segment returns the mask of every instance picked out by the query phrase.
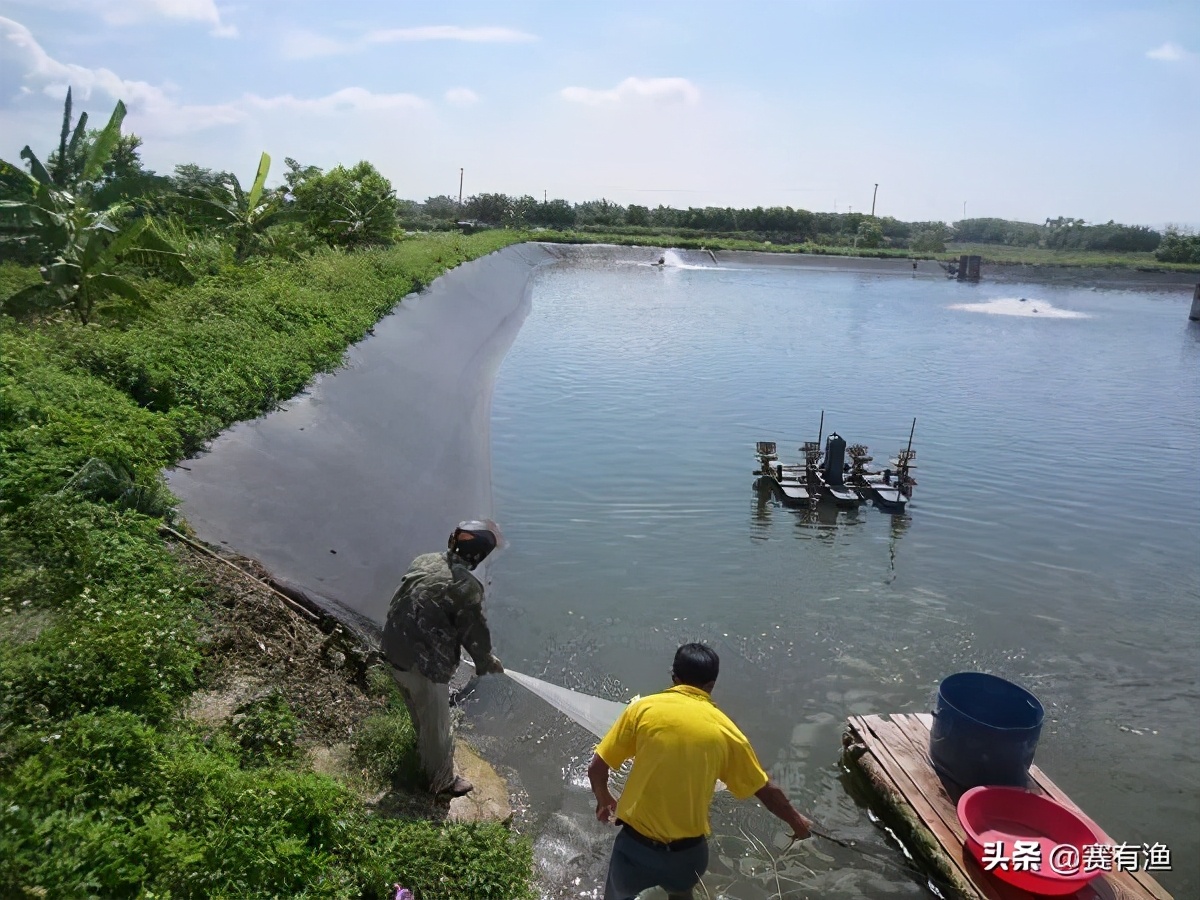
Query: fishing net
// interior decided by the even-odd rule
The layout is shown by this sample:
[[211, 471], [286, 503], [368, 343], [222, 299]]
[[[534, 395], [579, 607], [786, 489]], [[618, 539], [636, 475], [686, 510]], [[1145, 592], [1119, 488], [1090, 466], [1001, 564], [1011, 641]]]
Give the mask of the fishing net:
[[598, 738], [603, 738], [625, 708], [626, 704], [577, 692], [506, 668], [505, 673], [513, 680], [587, 730]]

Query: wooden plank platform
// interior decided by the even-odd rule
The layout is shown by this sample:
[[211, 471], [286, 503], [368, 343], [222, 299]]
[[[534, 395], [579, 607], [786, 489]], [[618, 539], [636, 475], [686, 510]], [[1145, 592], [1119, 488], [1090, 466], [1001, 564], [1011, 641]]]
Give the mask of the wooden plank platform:
[[[1013, 887], [984, 871], [965, 848], [965, 834], [956, 814], [957, 792], [952, 797], [929, 761], [928, 750], [932, 717], [928, 715], [896, 714], [889, 716], [851, 716], [843, 738], [844, 760], [851, 772], [861, 776], [870, 792], [872, 807], [881, 804], [886, 819], [900, 830], [908, 846], [922, 856], [936, 876], [939, 889], [952, 888], [967, 900], [1039, 900], [1037, 895]], [[1173, 900], [1148, 872], [1106, 872], [1069, 897], [1075, 900]], [[1029, 789], [1064, 804], [1092, 822], [1035, 764], [1030, 770]]]

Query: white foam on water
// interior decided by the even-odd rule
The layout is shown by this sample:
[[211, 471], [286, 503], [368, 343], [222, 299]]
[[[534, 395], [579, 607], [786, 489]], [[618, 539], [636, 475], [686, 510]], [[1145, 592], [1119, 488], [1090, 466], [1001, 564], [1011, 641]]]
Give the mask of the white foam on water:
[[979, 303], [971, 303], [953, 304], [948, 308], [997, 315], [1069, 319], [1090, 318], [1087, 314], [1081, 312], [1056, 308], [1048, 301], [1032, 298], [999, 298]]
[[699, 270], [719, 270], [723, 271], [729, 268], [713, 264], [694, 264], [685, 262], [682, 256], [675, 250], [666, 250], [661, 254], [662, 263], [655, 262], [645, 263], [636, 263], [640, 266], [667, 269], [673, 269], [694, 271]]

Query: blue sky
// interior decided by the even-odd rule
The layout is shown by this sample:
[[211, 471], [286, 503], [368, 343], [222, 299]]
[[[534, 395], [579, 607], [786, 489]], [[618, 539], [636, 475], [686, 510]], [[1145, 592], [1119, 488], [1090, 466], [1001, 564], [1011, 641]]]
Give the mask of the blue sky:
[[1028, 0], [693, 2], [505, 2], [389, 2], [361, 0], [0, 0], [0, 157], [14, 161], [27, 142], [43, 157], [55, 146], [66, 85], [99, 126], [120, 97], [130, 109], [125, 127], [144, 138], [143, 161], [162, 173], [188, 161], [252, 178], [260, 151], [272, 153], [276, 182], [286, 156], [323, 167], [369, 159], [392, 180], [399, 196], [414, 199], [457, 193], [462, 166], [465, 196], [484, 191], [671, 206], [790, 206], [822, 211], [868, 210], [878, 182], [877, 214], [917, 220], [991, 216], [1037, 221], [1059, 215], [1153, 225], [1200, 222], [1200, 2], [1128, 2]]

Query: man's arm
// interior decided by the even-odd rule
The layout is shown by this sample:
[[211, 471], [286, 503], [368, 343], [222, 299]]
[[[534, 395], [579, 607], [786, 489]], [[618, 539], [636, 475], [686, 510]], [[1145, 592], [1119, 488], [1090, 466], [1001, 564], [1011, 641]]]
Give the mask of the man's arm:
[[459, 585], [452, 593], [455, 606], [454, 619], [460, 642], [470, 655], [475, 663], [477, 674], [503, 673], [503, 664], [492, 652], [490, 632], [482, 609], [483, 595], [482, 587], [471, 585]]
[[617, 801], [610, 792], [609, 783], [610, 767], [598, 754], [594, 754], [587, 771], [592, 790], [597, 800], [596, 815], [598, 820], [607, 823], [615, 823]]
[[755, 797], [773, 814], [789, 825], [792, 829], [792, 838], [796, 840], [803, 840], [810, 836], [812, 823], [809, 819], [798, 812], [790, 802], [782, 789], [773, 780], [768, 780], [767, 784], [755, 793]]

